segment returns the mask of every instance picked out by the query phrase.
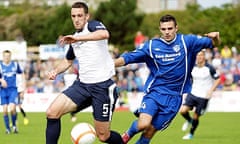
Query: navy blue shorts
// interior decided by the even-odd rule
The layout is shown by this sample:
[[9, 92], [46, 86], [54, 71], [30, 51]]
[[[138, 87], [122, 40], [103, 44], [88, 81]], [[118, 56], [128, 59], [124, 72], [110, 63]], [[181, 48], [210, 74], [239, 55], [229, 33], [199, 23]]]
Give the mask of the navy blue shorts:
[[195, 106], [195, 111], [199, 116], [204, 114], [208, 105], [208, 103], [209, 99], [207, 99], [195, 96], [191, 94], [188, 94], [186, 98], [184, 103], [182, 104], [187, 106], [189, 106], [187, 107], [194, 108]]
[[111, 121], [112, 116], [115, 106], [119, 93], [118, 95], [116, 84], [110, 79], [108, 80], [103, 82], [91, 84], [87, 84], [83, 83], [78, 80], [75, 81], [69, 88], [62, 92], [75, 102], [78, 106], [77, 111], [83, 110], [83, 109], [89, 107], [87, 106], [92, 106], [93, 108], [93, 115], [95, 120], [102, 121]]

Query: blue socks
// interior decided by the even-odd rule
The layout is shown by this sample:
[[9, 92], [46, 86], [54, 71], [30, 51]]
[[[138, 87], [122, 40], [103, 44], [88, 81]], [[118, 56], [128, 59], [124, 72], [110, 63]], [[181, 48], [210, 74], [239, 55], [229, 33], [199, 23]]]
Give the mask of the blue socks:
[[12, 124], [13, 126], [17, 126], [16, 125], [17, 114], [13, 114], [12, 116], [11, 114]]
[[150, 139], [145, 137], [142, 135], [141, 136], [139, 140], [138, 140], [136, 144], [149, 144], [150, 143]]
[[3, 117], [4, 119], [4, 123], [7, 130], [10, 130], [9, 122], [9, 118], [8, 115], [4, 115]]
[[[140, 132], [137, 127], [138, 123], [138, 122], [136, 119], [132, 124], [130, 128], [129, 128], [127, 132], [130, 137], [132, 137], [139, 132]], [[138, 140], [136, 144], [149, 144], [150, 143], [150, 139], [145, 137], [142, 135], [141, 136], [139, 140]]]
[[133, 122], [130, 128], [129, 128], [127, 132], [130, 137], [132, 137], [139, 132], [138, 127], [137, 129], [138, 121], [136, 120], [134, 121]]

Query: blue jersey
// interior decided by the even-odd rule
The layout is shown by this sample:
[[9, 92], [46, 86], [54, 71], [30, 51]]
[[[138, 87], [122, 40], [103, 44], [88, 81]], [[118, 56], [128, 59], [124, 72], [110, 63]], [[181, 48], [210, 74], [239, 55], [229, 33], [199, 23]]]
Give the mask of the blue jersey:
[[197, 53], [204, 48], [213, 48], [212, 41], [209, 37], [203, 37], [195, 35], [189, 35], [177, 34], [174, 40], [168, 42], [161, 38], [152, 39], [144, 44], [143, 47], [139, 48], [132, 52], [123, 54], [122, 57], [124, 58], [126, 65], [132, 63], [140, 63], [145, 62], [150, 70], [150, 73], [144, 87], [146, 94], [150, 91], [155, 91], [160, 94], [175, 95], [181, 95], [191, 90], [191, 80], [190, 82], [191, 71], [195, 63]]
[[2, 62], [0, 64], [0, 70], [1, 76], [7, 83], [7, 87], [17, 87], [16, 82], [16, 74], [19, 73], [19, 74], [23, 72], [22, 71], [19, 64], [16, 62], [12, 61], [7, 65]]

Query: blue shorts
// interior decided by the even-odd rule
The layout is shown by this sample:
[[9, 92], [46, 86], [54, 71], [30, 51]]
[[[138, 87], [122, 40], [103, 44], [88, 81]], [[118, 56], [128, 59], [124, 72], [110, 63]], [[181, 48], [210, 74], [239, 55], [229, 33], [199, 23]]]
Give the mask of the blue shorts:
[[139, 110], [140, 113], [146, 113], [152, 116], [152, 123], [151, 123], [154, 127], [155, 129], [159, 130], [163, 130], [168, 127], [171, 122], [178, 112], [182, 102], [182, 96], [163, 95], [159, 94], [156, 92], [151, 92], [143, 97], [143, 99], [141, 103], [141, 106]]
[[10, 104], [10, 103], [17, 104], [18, 104], [18, 95], [17, 88], [11, 87], [9, 88], [1, 88], [0, 93], [1, 93], [0, 95], [1, 99], [0, 102], [1, 100], [1, 105]]
[[102, 121], [111, 121], [112, 115], [115, 108], [116, 101], [119, 95], [117, 91], [117, 88], [115, 83], [110, 79], [108, 80], [103, 82], [91, 84], [87, 84], [83, 83], [78, 80], [75, 81], [69, 88], [62, 92], [75, 102], [78, 106], [77, 111], [79, 111], [92, 105], [93, 109], [93, 115], [95, 120]]
[[208, 105], [208, 103], [209, 99], [206, 99], [192, 95], [193, 94], [188, 94], [186, 98], [184, 103], [182, 104], [185, 105], [191, 108], [191, 110], [194, 106], [196, 108], [195, 111], [199, 116], [204, 114]]

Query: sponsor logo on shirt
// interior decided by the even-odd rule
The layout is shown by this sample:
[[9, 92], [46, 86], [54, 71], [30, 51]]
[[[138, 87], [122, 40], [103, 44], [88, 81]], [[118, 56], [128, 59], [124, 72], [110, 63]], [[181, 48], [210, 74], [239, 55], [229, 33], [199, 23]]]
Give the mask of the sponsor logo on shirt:
[[154, 56], [157, 58], [162, 59], [162, 61], [174, 61], [176, 57], [180, 56], [182, 54], [180, 52], [176, 52], [178, 53], [166, 54], [159, 55], [157, 54]]

